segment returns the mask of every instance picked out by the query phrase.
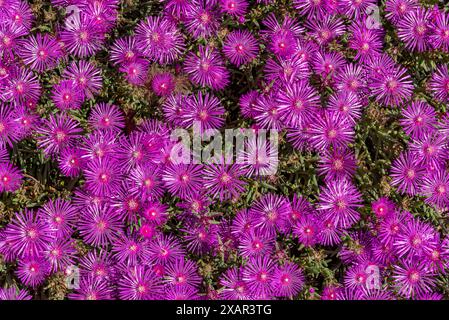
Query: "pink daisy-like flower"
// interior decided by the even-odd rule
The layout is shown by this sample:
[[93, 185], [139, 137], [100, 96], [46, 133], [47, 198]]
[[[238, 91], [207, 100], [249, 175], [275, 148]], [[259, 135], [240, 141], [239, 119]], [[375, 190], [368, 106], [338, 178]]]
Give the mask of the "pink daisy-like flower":
[[160, 166], [153, 164], [144, 162], [143, 164], [138, 166], [130, 171], [129, 175], [128, 180], [130, 184], [128, 187], [131, 193], [136, 196], [139, 196], [142, 200], [155, 199], [162, 196], [164, 192], [164, 189], [162, 183], [163, 178], [162, 173], [162, 169]]
[[14, 102], [20, 105], [29, 101], [38, 101], [40, 97], [41, 93], [41, 87], [38, 79], [30, 69], [14, 67], [4, 83], [2, 93], [0, 93], [2, 100], [7, 101]]
[[314, 121], [311, 122], [309, 132], [310, 136], [309, 140], [311, 144], [315, 149], [320, 151], [326, 149], [330, 146], [335, 147], [346, 147], [346, 145], [354, 140], [354, 130], [351, 123], [346, 120], [340, 113], [325, 110], [320, 113], [315, 114]]
[[393, 277], [398, 293], [406, 298], [410, 298], [431, 291], [435, 284], [435, 278], [434, 274], [425, 267], [424, 263], [420, 262], [405, 260], [401, 260], [401, 263], [394, 265], [394, 272]]
[[430, 91], [432, 92], [434, 98], [441, 102], [449, 102], [449, 73], [447, 65], [439, 65], [433, 74], [429, 84]]
[[414, 195], [418, 193], [418, 186], [420, 185], [424, 172], [424, 168], [419, 162], [418, 158], [414, 154], [407, 152], [408, 153], [403, 153], [393, 162], [391, 172], [392, 181], [392, 185], [396, 186], [400, 192], [406, 193], [410, 195]]
[[213, 95], [208, 93], [204, 94], [204, 95], [200, 92], [197, 93], [199, 94], [190, 96], [186, 99], [185, 108], [183, 114], [183, 123], [186, 128], [193, 128], [195, 130], [199, 130], [199, 133], [203, 133], [206, 129], [220, 129], [224, 122], [224, 116], [225, 110], [221, 104], [219, 99]]
[[325, 176], [327, 181], [335, 180], [350, 177], [355, 173], [356, 169], [356, 160], [354, 154], [348, 149], [343, 148], [341, 149], [334, 149], [331, 151], [326, 151], [321, 155], [318, 168], [318, 171], [320, 174]]
[[174, 165], [170, 165], [166, 167], [163, 174], [162, 179], [169, 192], [173, 195], [181, 198], [185, 198], [190, 195], [192, 195], [202, 189], [203, 183], [202, 175], [203, 169], [203, 165], [187, 164], [176, 164]]
[[214, 49], [208, 46], [200, 46], [198, 54], [190, 53], [186, 58], [184, 62], [184, 71], [189, 75], [189, 79], [195, 84], [205, 87], [209, 87], [215, 90], [220, 90], [227, 86], [230, 76], [229, 72], [224, 65], [223, 61], [218, 52]]
[[245, 15], [249, 4], [248, 4], [247, 0], [220, 0], [220, 3], [221, 11], [230, 15], [237, 17], [241, 17]]
[[45, 247], [54, 237], [51, 227], [39, 216], [32, 211], [27, 209], [15, 215], [11, 222], [6, 229], [6, 235], [11, 244], [11, 249], [15, 252], [18, 257], [35, 256], [39, 255], [43, 251]]
[[304, 285], [305, 279], [303, 272], [297, 265], [291, 262], [288, 262], [281, 266], [276, 266], [273, 275], [274, 295], [280, 297], [293, 297], [297, 295], [300, 291]]
[[142, 86], [147, 80], [148, 75], [147, 75], [149, 68], [149, 64], [148, 60], [141, 58], [137, 58], [136, 60], [125, 64], [121, 65], [119, 70], [125, 74], [125, 78], [130, 84], [138, 86]]
[[356, 211], [361, 205], [362, 200], [361, 195], [352, 183], [346, 180], [335, 181], [331, 181], [321, 190], [319, 206], [318, 210], [322, 212], [324, 218], [334, 222], [335, 224], [344, 228], [349, 227], [359, 220], [360, 214]]
[[18, 134], [19, 128], [15, 118], [14, 110], [10, 106], [6, 105], [0, 104], [0, 147], [13, 146], [13, 143], [17, 142], [20, 138], [20, 135]]
[[215, 164], [209, 164], [204, 167], [203, 174], [203, 182], [207, 193], [213, 198], [217, 198], [221, 201], [232, 199], [238, 199], [241, 193], [245, 190], [244, 188], [245, 182], [240, 179], [245, 173], [241, 166], [237, 164], [226, 165], [223, 158], [220, 163]]
[[184, 50], [185, 45], [182, 35], [176, 27], [176, 25], [164, 17], [156, 17], [150, 16], [140, 22], [135, 31], [138, 50], [139, 49], [143, 55], [154, 61], [156, 61], [161, 64], [171, 63], [181, 55]]
[[221, 291], [220, 298], [227, 300], [246, 300], [250, 299], [246, 283], [243, 281], [242, 268], [233, 267], [225, 271], [220, 279], [219, 283], [223, 286]]
[[166, 267], [164, 279], [165, 283], [177, 286], [189, 286], [197, 288], [202, 283], [202, 278], [198, 274], [197, 269], [197, 265], [194, 261], [190, 260], [185, 260], [183, 257], [172, 262], [168, 263]]
[[277, 230], [283, 230], [290, 210], [290, 204], [287, 199], [282, 196], [271, 193], [266, 194], [256, 201], [255, 201], [250, 210], [253, 215], [254, 222], [256, 227], [261, 229], [269, 234], [275, 234]]
[[85, 165], [85, 161], [83, 158], [83, 152], [78, 148], [68, 147], [63, 149], [62, 149], [58, 157], [58, 166], [62, 173], [66, 176], [71, 177], [75, 177], [79, 176], [81, 172]]
[[118, 166], [116, 162], [107, 158], [95, 158], [88, 162], [84, 171], [86, 182], [86, 187], [96, 195], [103, 196], [108, 196], [113, 195], [115, 191], [119, 188], [122, 177]]
[[74, 206], [68, 201], [59, 198], [55, 200], [51, 200], [42, 206], [39, 210], [39, 214], [42, 218], [52, 229], [55, 234], [56, 238], [66, 238], [71, 236], [74, 231], [74, 228], [78, 219], [79, 212], [75, 206]]
[[354, 123], [361, 118], [362, 112], [362, 104], [357, 94], [353, 92], [349, 91], [345, 91], [343, 90], [330, 96], [328, 104], [328, 110], [336, 112], [342, 114], [344, 118], [346, 118], [350, 123]]
[[48, 261], [44, 257], [36, 255], [31, 255], [33, 256], [28, 256], [19, 260], [18, 268], [16, 272], [18, 277], [24, 284], [35, 288], [44, 282], [46, 278], [50, 273], [50, 265]]
[[21, 184], [22, 184], [23, 176], [20, 169], [8, 162], [3, 162], [5, 163], [0, 163], [0, 193], [7, 192], [13, 192], [20, 188]]
[[220, 18], [214, 1], [202, 0], [191, 0], [191, 4], [189, 6], [186, 11], [185, 23], [187, 31], [195, 38], [206, 38], [215, 33], [216, 33], [220, 25]]
[[420, 194], [424, 195], [426, 198], [425, 202], [434, 205], [438, 208], [443, 210], [449, 207], [449, 174], [445, 171], [441, 170], [437, 170], [425, 176], [422, 183]]
[[436, 123], [437, 125], [436, 114], [434, 108], [427, 103], [423, 101], [415, 101], [410, 104], [407, 108], [402, 111], [403, 117], [404, 118], [399, 121], [404, 130], [412, 139], [421, 138], [425, 135], [431, 133], [436, 130]]
[[68, 238], [69, 239], [55, 239], [49, 243], [47, 245], [43, 253], [45, 258], [47, 259], [50, 264], [50, 271], [53, 272], [64, 271], [69, 267], [74, 265], [75, 261], [75, 254], [77, 253], [72, 239]]
[[120, 299], [125, 300], [149, 300], [158, 299], [163, 292], [163, 287], [160, 278], [151, 269], [146, 266], [133, 266], [124, 273], [124, 277], [118, 282], [118, 287]]
[[249, 31], [245, 30], [238, 30], [232, 32], [228, 34], [226, 39], [223, 45], [223, 52], [228, 59], [234, 64], [238, 67], [243, 64], [247, 63], [254, 59], [257, 54], [259, 50], [257, 41], [254, 37]]
[[162, 265], [164, 266], [184, 257], [185, 252], [181, 245], [177, 239], [171, 235], [166, 235], [159, 233], [154, 239], [150, 241], [146, 249], [145, 256], [145, 260], [150, 262], [153, 265]]
[[89, 245], [104, 247], [116, 240], [120, 233], [123, 226], [123, 222], [115, 209], [108, 206], [98, 206], [94, 205], [88, 207], [80, 218], [78, 224], [78, 229], [83, 240]]
[[253, 297], [262, 299], [270, 297], [273, 293], [275, 285], [273, 281], [276, 270], [275, 264], [273, 260], [267, 256], [251, 258], [243, 269], [242, 274], [242, 278], [245, 282], [247, 286], [249, 294]]
[[418, 8], [419, 4], [417, 0], [390, 0], [386, 2], [386, 9], [385, 7], [386, 14], [386, 18], [393, 23], [397, 25], [397, 23], [403, 19], [405, 15]]
[[125, 126], [125, 118], [122, 110], [117, 106], [113, 104], [100, 102], [93, 106], [90, 113], [88, 121], [91, 127], [96, 130], [117, 132], [121, 131]]
[[151, 86], [153, 91], [159, 96], [167, 96], [171, 94], [175, 88], [176, 84], [174, 76], [171, 73], [167, 72], [163, 72], [165, 73], [160, 73], [155, 75], [152, 80]]
[[62, 48], [54, 38], [46, 34], [44, 35], [39, 33], [35, 35], [31, 35], [21, 43], [18, 52], [18, 54], [22, 59], [25, 64], [30, 66], [34, 70], [41, 72], [56, 67], [63, 54]]
[[406, 69], [401, 67], [394, 67], [378, 74], [374, 77], [370, 86], [372, 96], [379, 102], [391, 106], [395, 106], [399, 105], [407, 99], [411, 98], [414, 86], [411, 77], [407, 73]]
[[80, 15], [72, 15], [68, 21], [66, 22], [64, 30], [60, 33], [61, 40], [68, 52], [80, 58], [84, 58], [92, 55], [99, 51], [103, 45], [104, 35], [101, 29], [97, 25], [95, 21], [91, 19], [83, 13], [78, 14]]
[[72, 62], [64, 71], [63, 76], [66, 79], [72, 80], [82, 91], [88, 98], [93, 98], [96, 93], [97, 95], [100, 91], [102, 86], [102, 79], [100, 69], [96, 67], [91, 63], [87, 61], [81, 60], [76, 62]]
[[442, 13], [437, 16], [432, 26], [432, 31], [429, 36], [429, 40], [433, 48], [442, 50], [448, 53], [449, 49], [449, 15], [446, 13]]
[[43, 149], [46, 155], [52, 155], [57, 153], [66, 147], [71, 145], [80, 135], [82, 131], [77, 122], [64, 114], [54, 116], [50, 115], [50, 120], [44, 120], [41, 127], [37, 128], [38, 138], [38, 147]]
[[113, 44], [110, 49], [110, 58], [113, 63], [117, 65], [125, 64], [133, 62], [136, 59], [141, 56], [141, 52], [138, 48], [137, 43], [135, 37], [124, 37], [116, 40]]
[[290, 84], [286, 86], [285, 90], [281, 90], [277, 95], [278, 109], [280, 116], [286, 125], [294, 127], [301, 123], [310, 121], [314, 114], [318, 109], [320, 104], [318, 92], [305, 81], [301, 81]]
[[79, 109], [85, 98], [81, 89], [74, 81], [70, 80], [64, 80], [52, 88], [52, 99], [56, 107], [61, 110], [74, 109]]
[[404, 16], [398, 23], [398, 38], [405, 42], [406, 49], [421, 51], [420, 52], [427, 50], [429, 46], [429, 35], [431, 34], [430, 15], [431, 15], [430, 11], [422, 7], [418, 7], [404, 15]]

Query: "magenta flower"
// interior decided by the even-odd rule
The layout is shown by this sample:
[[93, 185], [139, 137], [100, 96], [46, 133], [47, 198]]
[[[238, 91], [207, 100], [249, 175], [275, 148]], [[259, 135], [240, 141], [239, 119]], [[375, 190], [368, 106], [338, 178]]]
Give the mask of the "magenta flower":
[[121, 131], [125, 126], [125, 118], [121, 109], [117, 106], [113, 104], [100, 102], [95, 105], [91, 110], [88, 121], [91, 127], [96, 130], [117, 132]]
[[436, 114], [432, 106], [425, 102], [421, 101], [415, 101], [410, 104], [407, 108], [402, 111], [403, 119], [401, 119], [400, 123], [407, 135], [414, 139], [421, 138], [426, 135], [435, 131], [436, 123]]
[[315, 114], [314, 121], [311, 122], [309, 133], [310, 135], [310, 144], [317, 150], [324, 150], [330, 146], [335, 147], [341, 147], [343, 148], [354, 140], [354, 130], [349, 122], [339, 113], [326, 110], [322, 112]]
[[75, 109], [79, 109], [84, 101], [85, 97], [81, 89], [74, 81], [70, 80], [64, 80], [60, 82], [60, 83], [53, 87], [52, 94], [52, 99], [56, 107], [61, 110]]
[[88, 61], [81, 60], [77, 62], [73, 62], [64, 70], [63, 77], [67, 79], [72, 80], [82, 91], [85, 96], [89, 98], [93, 98], [95, 94], [99, 93], [102, 87], [102, 79], [100, 69], [96, 67]]
[[386, 3], [386, 9], [385, 7], [386, 14], [386, 18], [396, 25], [400, 21], [404, 18], [405, 15], [415, 10], [420, 6], [417, 0], [387, 0]]
[[397, 106], [411, 98], [413, 89], [413, 83], [405, 68], [399, 67], [392, 68], [388, 68], [386, 71], [379, 73], [374, 77], [370, 86], [371, 90], [371, 95], [380, 103], [390, 106]]
[[70, 17], [70, 20], [66, 21], [64, 29], [60, 35], [62, 41], [67, 51], [80, 58], [84, 58], [92, 55], [98, 52], [102, 47], [104, 40], [104, 35], [102, 31], [98, 26], [94, 20], [83, 13], [78, 14], [80, 15], [74, 15]]
[[436, 206], [438, 208], [443, 210], [449, 207], [449, 175], [447, 171], [439, 170], [435, 170], [424, 177], [421, 188], [420, 194], [424, 195], [426, 198], [425, 202], [432, 205]]
[[36, 255], [32, 255], [20, 259], [16, 273], [21, 282], [30, 287], [35, 288], [44, 282], [46, 278], [50, 273], [50, 265], [48, 261], [44, 258]]
[[202, 175], [203, 171], [203, 167], [201, 165], [189, 164], [174, 164], [166, 167], [162, 175], [162, 179], [167, 189], [173, 196], [177, 196], [181, 198], [185, 198], [194, 194], [199, 190], [201, 190], [203, 183]]
[[318, 209], [322, 212], [324, 219], [328, 219], [333, 222], [338, 226], [345, 228], [350, 227], [359, 220], [360, 214], [356, 211], [361, 205], [362, 200], [361, 195], [352, 183], [345, 180], [329, 181], [329, 183], [325, 187], [321, 189], [320, 200]]
[[137, 42], [135, 37], [124, 37], [116, 40], [110, 49], [110, 58], [113, 63], [117, 65], [127, 64], [133, 62], [142, 55], [140, 50], [138, 49]]
[[201, 283], [202, 278], [198, 275], [196, 263], [191, 260], [186, 260], [183, 258], [181, 258], [169, 263], [166, 266], [164, 279], [165, 283], [177, 286], [189, 286], [197, 288]]
[[83, 152], [78, 148], [67, 147], [62, 150], [59, 155], [58, 160], [58, 166], [61, 171], [65, 176], [72, 177], [76, 177], [80, 175], [83, 168], [85, 168], [85, 160], [83, 157]]
[[145, 261], [149, 261], [153, 265], [160, 265], [164, 266], [171, 263], [184, 257], [185, 252], [178, 240], [171, 235], [164, 235], [159, 233], [154, 239], [150, 241], [146, 249], [145, 256]]
[[35, 75], [29, 69], [14, 67], [11, 71], [10, 75], [2, 86], [4, 89], [0, 95], [1, 95], [2, 100], [7, 101], [13, 102], [19, 104], [19, 105], [28, 101], [38, 101], [40, 97], [41, 93], [41, 87], [39, 81]]
[[215, 5], [217, 2], [212, 2], [205, 0], [191, 0], [190, 4], [185, 12], [185, 23], [187, 31], [195, 38], [206, 38], [215, 33], [216, 33], [220, 25], [219, 18], [219, 14]]
[[432, 75], [432, 77], [429, 83], [429, 87], [435, 99], [442, 102], [449, 102], [449, 73], [447, 65], [440, 65], [435, 71]]
[[45, 257], [50, 264], [50, 271], [52, 272], [65, 271], [70, 266], [74, 265], [76, 250], [72, 239], [68, 238], [69, 239], [55, 239], [47, 244], [43, 253]]
[[327, 16], [322, 19], [313, 19], [307, 22], [307, 27], [312, 30], [309, 34], [320, 46], [324, 46], [329, 43], [336, 38], [344, 34], [345, 30], [345, 26], [342, 20], [333, 16]]
[[186, 100], [183, 115], [183, 125], [187, 128], [193, 128], [195, 130], [199, 130], [199, 133], [203, 133], [206, 129], [217, 129], [221, 128], [224, 122], [224, 118], [225, 110], [221, 104], [219, 99], [213, 95], [208, 93], [204, 94], [204, 95], [200, 92], [196, 95], [189, 96]]
[[32, 296], [26, 290], [22, 289], [18, 289], [14, 287], [9, 287], [11, 288], [0, 288], [0, 301], [5, 300], [5, 301], [18, 300], [31, 300]]
[[276, 268], [274, 261], [267, 256], [262, 256], [264, 257], [251, 258], [243, 269], [242, 278], [245, 282], [247, 286], [249, 294], [253, 297], [256, 298], [266, 299], [272, 296], [275, 286], [274, 279]]
[[245, 30], [239, 30], [229, 33], [223, 45], [223, 52], [228, 59], [234, 64], [238, 67], [249, 62], [255, 58], [259, 51], [259, 47], [257, 42], [253, 35], [249, 32]]
[[64, 54], [60, 45], [54, 38], [46, 34], [44, 35], [39, 33], [35, 35], [31, 35], [26, 39], [20, 43], [20, 47], [18, 50], [18, 54], [22, 59], [24, 63], [30, 66], [35, 71], [42, 72], [56, 67], [59, 61]]
[[420, 185], [424, 172], [424, 167], [420, 164], [418, 159], [416, 155], [408, 152], [407, 153], [403, 153], [393, 162], [391, 172], [392, 181], [392, 185], [397, 187], [399, 192], [406, 193], [410, 195], [414, 195], [418, 193], [418, 186]]
[[330, 96], [328, 104], [328, 110], [338, 113], [342, 114], [344, 118], [350, 122], [355, 124], [357, 120], [361, 119], [362, 111], [362, 104], [359, 97], [356, 93], [349, 91], [345, 91], [343, 90]]
[[147, 74], [149, 69], [149, 62], [145, 59], [139, 58], [134, 61], [121, 65], [119, 70], [125, 74], [125, 78], [130, 84], [138, 86], [142, 86], [146, 82], [147, 78]]
[[404, 15], [404, 16], [398, 23], [398, 36], [400, 40], [404, 41], [407, 49], [419, 51], [424, 51], [429, 48], [429, 35], [431, 34], [430, 15], [430, 11], [424, 8], [418, 7]]
[[168, 72], [163, 72], [165, 73], [161, 73], [157, 74], [153, 77], [151, 86], [156, 95], [161, 96], [168, 96], [172, 93], [175, 88], [176, 84], [176, 81], [172, 74]]
[[435, 21], [432, 26], [432, 31], [429, 36], [429, 41], [433, 48], [439, 49], [448, 53], [449, 49], [449, 15], [446, 13], [441, 13], [436, 17]]
[[94, 205], [86, 208], [85, 212], [80, 218], [78, 224], [78, 229], [83, 240], [88, 244], [95, 246], [105, 247], [117, 239], [123, 226], [123, 222], [115, 209], [108, 206], [100, 206]]
[[318, 92], [305, 81], [301, 81], [290, 84], [286, 86], [285, 90], [281, 90], [278, 94], [277, 98], [278, 106], [278, 110], [283, 121], [288, 126], [294, 127], [305, 122], [310, 121], [314, 114], [318, 111], [320, 104]]
[[132, 195], [139, 196], [142, 200], [150, 199], [154, 199], [162, 196], [164, 192], [163, 183], [162, 169], [158, 166], [150, 163], [143, 164], [135, 167], [137, 168], [132, 169], [129, 174], [129, 189]]
[[10, 107], [6, 105], [0, 104], [0, 147], [4, 147], [8, 146], [12, 147], [14, 143], [18, 141], [20, 137], [18, 133], [19, 128], [15, 118], [14, 112]]
[[209, 164], [204, 167], [203, 174], [203, 180], [204, 186], [208, 194], [213, 198], [217, 198], [221, 201], [238, 199], [240, 195], [245, 189], [244, 187], [246, 183], [240, 179], [245, 173], [240, 164], [225, 164], [224, 159], [222, 159], [220, 163], [214, 164]]
[[118, 282], [118, 287], [120, 299], [127, 300], [149, 300], [158, 299], [163, 292], [162, 284], [160, 278], [149, 268], [145, 266], [135, 266], [126, 270], [123, 278]]
[[86, 188], [92, 192], [96, 195], [103, 196], [108, 196], [113, 195], [120, 186], [122, 176], [116, 162], [107, 158], [102, 159], [100, 158], [96, 158], [88, 162], [84, 171], [85, 179], [86, 177]]
[[249, 5], [247, 0], [220, 0], [220, 3], [221, 11], [230, 15], [237, 17], [241, 17], [245, 15], [247, 11], [248, 5]]
[[248, 292], [247, 286], [244, 280], [243, 282], [242, 268], [233, 267], [229, 269], [224, 272], [219, 282], [223, 286], [220, 297], [225, 300], [247, 300], [251, 298]]
[[406, 298], [410, 298], [420, 294], [430, 293], [435, 285], [435, 278], [433, 273], [426, 269], [425, 264], [418, 262], [405, 260], [401, 260], [401, 263], [394, 265], [394, 272], [393, 277], [398, 293]]
[[189, 79], [195, 84], [205, 87], [209, 87], [215, 90], [220, 90], [227, 86], [230, 76], [229, 72], [225, 67], [222, 59], [215, 49], [208, 46], [200, 46], [198, 54], [190, 53], [186, 58], [184, 62], [184, 71], [189, 75]]
[[405, 222], [401, 231], [396, 237], [393, 244], [395, 250], [398, 256], [408, 258], [406, 259], [412, 260], [416, 258], [424, 257], [425, 254], [431, 252], [435, 248], [437, 244], [435, 240], [435, 231], [432, 226], [415, 219], [411, 219], [410, 221]]
[[76, 207], [74, 206], [68, 201], [57, 198], [55, 201], [51, 200], [45, 204], [42, 208], [39, 209], [39, 216], [50, 226], [52, 230], [55, 234], [56, 238], [63, 239], [71, 236], [74, 231], [78, 217], [79, 213]]
[[25, 209], [24, 211], [16, 214], [6, 229], [6, 235], [11, 243], [11, 248], [17, 256], [22, 258], [28, 256], [36, 256], [43, 252], [46, 246], [53, 238], [52, 228], [41, 217], [30, 210]]
[[135, 31], [137, 44], [137, 48], [141, 51], [143, 55], [156, 62], [163, 64], [171, 63], [181, 55], [185, 47], [183, 38], [181, 34], [173, 23], [164, 17], [156, 17], [150, 16], [140, 22]]
[[113, 296], [113, 290], [107, 282], [99, 278], [91, 276], [85, 276], [80, 278], [79, 288], [72, 293], [68, 294], [68, 298], [71, 300], [112, 300]]
[[82, 131], [77, 122], [65, 114], [59, 115], [51, 115], [49, 120], [45, 119], [42, 125], [36, 130], [39, 135], [37, 139], [38, 141], [38, 147], [42, 149], [46, 155], [53, 155], [58, 153], [66, 147], [71, 146], [80, 135]]
[[281, 266], [276, 266], [273, 275], [274, 295], [280, 297], [293, 297], [297, 295], [300, 291], [304, 285], [305, 279], [303, 272], [297, 265], [291, 262], [288, 262]]
[[290, 204], [287, 199], [282, 196], [270, 193], [268, 193], [256, 201], [255, 201], [250, 210], [253, 215], [254, 222], [256, 227], [271, 235], [271, 234], [275, 234], [277, 230], [281, 230], [283, 229], [290, 211]]

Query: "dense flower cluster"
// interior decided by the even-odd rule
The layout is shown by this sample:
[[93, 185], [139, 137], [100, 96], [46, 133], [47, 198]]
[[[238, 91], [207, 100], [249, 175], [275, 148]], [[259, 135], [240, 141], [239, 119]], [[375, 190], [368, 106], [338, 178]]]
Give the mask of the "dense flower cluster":
[[[35, 292], [52, 278], [79, 270], [79, 285], [66, 292], [69, 299], [269, 299], [281, 298], [362, 299], [442, 299], [436, 278], [446, 274], [449, 261], [449, 239], [442, 229], [385, 196], [367, 198], [358, 185], [365, 172], [359, 170], [358, 131], [368, 108], [401, 110], [400, 124], [409, 144], [391, 165], [390, 184], [400, 194], [420, 198], [441, 216], [449, 209], [449, 116], [434, 105], [449, 103], [449, 69], [439, 62], [423, 89], [428, 100], [416, 96], [417, 85], [408, 69], [386, 52], [384, 27], [369, 13], [382, 2], [386, 5], [382, 14], [407, 52], [449, 52], [449, 14], [439, 7], [425, 7], [416, 0], [294, 0], [286, 13], [269, 10], [262, 16], [259, 32], [249, 28], [251, 16], [263, 7], [276, 8], [279, 1], [213, 0], [160, 0], [160, 11], [151, 12], [124, 35], [116, 36], [121, 10], [118, 0], [51, 0], [51, 5], [63, 16], [50, 33], [34, 27], [35, 13], [25, 0], [9, 0], [0, 2], [0, 193], [5, 199], [20, 191], [27, 176], [11, 156], [22, 141], [35, 141], [40, 157], [49, 160], [73, 185], [64, 196], [51, 197], [39, 206], [20, 207], [0, 230], [0, 260], [13, 267], [18, 286], [0, 285], [0, 299], [31, 299], [28, 289]], [[209, 129], [226, 129], [230, 118], [242, 117], [255, 133], [266, 128], [280, 133], [281, 146], [290, 145], [300, 154], [315, 154], [314, 171], [306, 173], [321, 181], [314, 197], [276, 189], [254, 194], [254, 184], [267, 185], [278, 176], [264, 174], [279, 164], [278, 155], [265, 144], [247, 144], [248, 153], [258, 161], [230, 163], [223, 158], [211, 163], [181, 163], [172, 158], [177, 144], [170, 136], [174, 128], [193, 129], [193, 134], [203, 135]], [[104, 101], [98, 97], [119, 84], [105, 77], [105, 71], [96, 59], [105, 59], [128, 87], [150, 93], [157, 101], [157, 110], [131, 124], [131, 113], [115, 101]], [[326, 279], [316, 292], [307, 267], [296, 254], [306, 251], [324, 264], [323, 251], [329, 249], [336, 250], [342, 271]], [[259, 67], [248, 90], [238, 93], [233, 106], [223, 100], [229, 86], [241, 86], [240, 74], [250, 72]], [[39, 107], [46, 100], [51, 110]]]

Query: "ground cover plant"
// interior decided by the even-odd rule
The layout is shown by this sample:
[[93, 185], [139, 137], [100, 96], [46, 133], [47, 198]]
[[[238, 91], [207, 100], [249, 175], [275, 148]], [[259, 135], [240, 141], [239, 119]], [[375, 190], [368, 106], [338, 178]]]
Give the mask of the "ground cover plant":
[[[0, 11], [0, 299], [274, 299], [383, 300], [404, 299], [437, 300], [449, 297], [449, 219], [449, 114], [449, 4], [434, 0], [63, 0], [43, 1], [1, 0]], [[223, 134], [228, 130], [257, 134], [268, 131], [272, 140], [244, 140], [244, 153], [218, 157], [213, 161], [177, 161], [179, 142], [171, 138], [175, 129], [183, 129], [191, 139], [204, 138], [211, 130]], [[200, 149], [207, 149], [207, 141], [200, 142]]]

